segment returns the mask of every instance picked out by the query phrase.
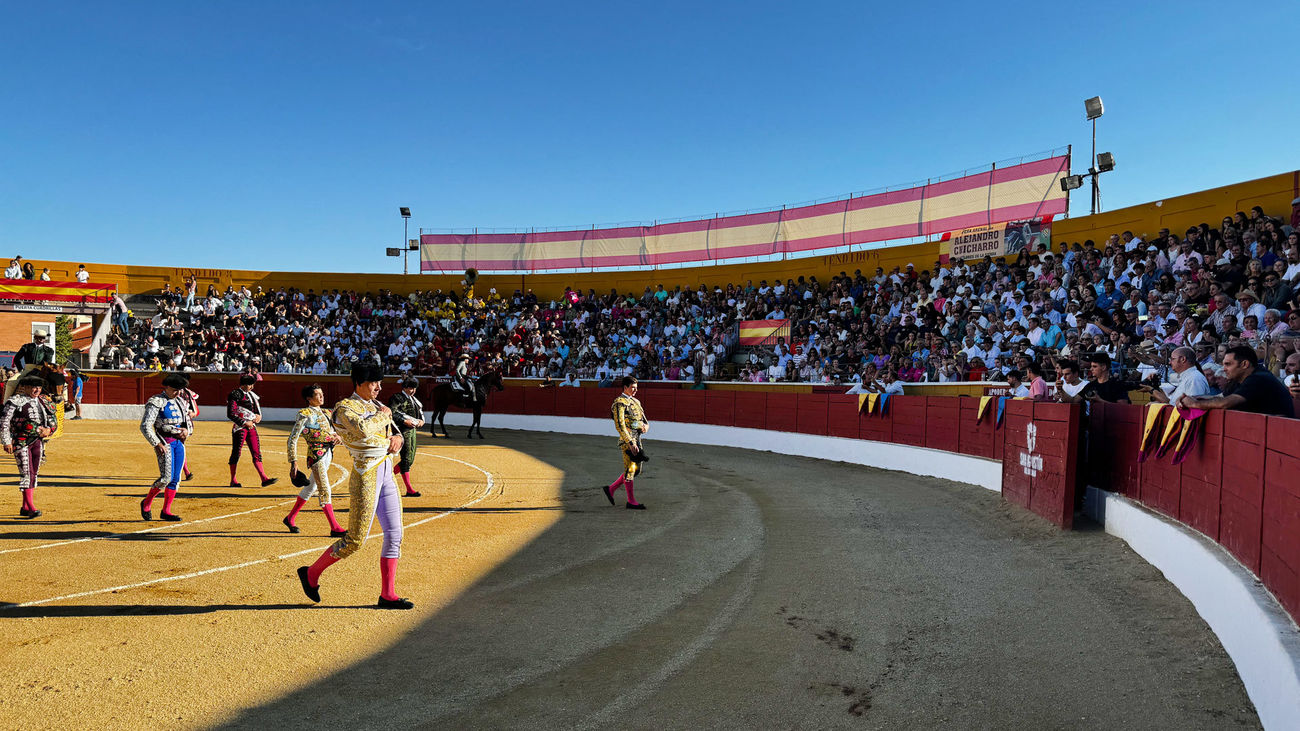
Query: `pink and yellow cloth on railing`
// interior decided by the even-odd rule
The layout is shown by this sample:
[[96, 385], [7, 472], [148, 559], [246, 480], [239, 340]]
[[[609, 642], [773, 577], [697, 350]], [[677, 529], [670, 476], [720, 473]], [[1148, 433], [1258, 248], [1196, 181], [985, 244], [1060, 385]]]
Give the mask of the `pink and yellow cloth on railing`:
[[51, 302], [109, 304], [116, 289], [116, 284], [96, 283], [63, 282], [31, 280], [0, 280], [0, 300], [35, 302]]
[[648, 266], [800, 252], [913, 237], [935, 236], [976, 226], [1054, 217], [1068, 212], [1068, 194], [1060, 189], [1059, 179], [1069, 174], [1069, 154], [988, 170], [949, 180], [815, 204], [756, 213], [650, 225], [540, 232], [421, 234], [421, 271], [462, 271], [471, 267], [483, 271], [536, 271], [570, 268]]
[[1139, 445], [1138, 462], [1144, 462], [1154, 451], [1154, 456], [1158, 459], [1173, 449], [1172, 464], [1180, 464], [1188, 457], [1199, 436], [1206, 410], [1175, 408], [1172, 404], [1154, 403], [1147, 406], [1144, 414], [1142, 435]]

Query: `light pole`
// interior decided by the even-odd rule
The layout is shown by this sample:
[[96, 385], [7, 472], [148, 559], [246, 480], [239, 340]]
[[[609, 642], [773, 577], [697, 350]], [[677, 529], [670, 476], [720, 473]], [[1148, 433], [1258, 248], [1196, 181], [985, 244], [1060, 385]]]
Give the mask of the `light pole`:
[[1096, 214], [1100, 206], [1100, 200], [1099, 183], [1097, 175], [1096, 130], [1096, 120], [1104, 114], [1104, 105], [1099, 95], [1085, 100], [1086, 117], [1092, 124], [1092, 146], [1089, 172], [1091, 173], [1092, 192], [1091, 213]]
[[411, 213], [409, 207], [400, 207], [399, 212], [404, 222], [404, 229], [402, 250], [403, 256], [403, 272], [404, 276], [408, 274], [408, 255], [409, 248], [408, 237], [408, 226]]
[[1062, 190], [1068, 192], [1082, 186], [1084, 176], [1091, 178], [1091, 202], [1090, 211], [1092, 215], [1098, 213], [1101, 207], [1100, 198], [1099, 177], [1100, 173], [1111, 171], [1115, 166], [1114, 157], [1110, 152], [1096, 153], [1096, 120], [1104, 114], [1102, 99], [1098, 96], [1085, 100], [1086, 118], [1092, 122], [1092, 153], [1088, 172], [1083, 175], [1070, 175], [1062, 178], [1060, 182]]

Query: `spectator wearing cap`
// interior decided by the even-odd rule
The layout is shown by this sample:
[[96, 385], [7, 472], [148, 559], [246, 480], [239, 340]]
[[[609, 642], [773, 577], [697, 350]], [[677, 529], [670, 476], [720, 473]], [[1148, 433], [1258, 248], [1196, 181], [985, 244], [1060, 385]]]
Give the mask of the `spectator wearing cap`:
[[1220, 291], [1211, 298], [1211, 304], [1214, 310], [1207, 319], [1205, 324], [1221, 334], [1235, 327], [1240, 311], [1233, 303], [1232, 299], [1227, 293]]
[[1259, 368], [1258, 356], [1252, 347], [1240, 345], [1228, 349], [1223, 359], [1223, 372], [1228, 382], [1221, 396], [1213, 397], [1182, 395], [1177, 405], [1188, 408], [1203, 409], [1228, 409], [1294, 418], [1295, 414], [1293, 396], [1278, 378], [1266, 370]]
[[1244, 318], [1248, 315], [1255, 315], [1257, 323], [1262, 323], [1267, 309], [1263, 304], [1259, 303], [1256, 293], [1248, 287], [1239, 291], [1236, 296], [1239, 311], [1237, 315], [1237, 329], [1244, 329]]
[[14, 354], [11, 366], [17, 370], [29, 371], [33, 368], [44, 364], [53, 365], [55, 357], [54, 349], [47, 345], [47, 335], [43, 332], [38, 332], [33, 335], [32, 343], [25, 344]]

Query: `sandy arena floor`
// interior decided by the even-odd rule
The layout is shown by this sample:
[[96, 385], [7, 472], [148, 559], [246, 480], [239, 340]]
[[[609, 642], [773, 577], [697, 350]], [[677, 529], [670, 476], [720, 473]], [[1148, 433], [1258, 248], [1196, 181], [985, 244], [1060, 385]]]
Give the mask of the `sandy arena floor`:
[[[141, 522], [136, 505], [157, 470], [151, 453], [132, 422], [82, 422], [52, 443], [37, 499], [43, 517], [19, 521], [15, 463], [0, 457], [0, 600], [17, 604], [0, 608], [0, 728], [58, 728], [757, 728], [895, 727], [1172, 728], [1258, 727], [1258, 722], [1228, 656], [1188, 602], [1153, 569], [1118, 541], [1095, 529], [1063, 533], [979, 488], [848, 465], [745, 451], [651, 443], [649, 470], [636, 486], [645, 512], [611, 508], [597, 489], [619, 470], [614, 440], [486, 430], [488, 441], [423, 439], [416, 470], [421, 497], [404, 500], [406, 529], [398, 585], [418, 606], [409, 612], [376, 610], [378, 538], [324, 574], [319, 607], [304, 599], [293, 571], [331, 543], [315, 501], [298, 518], [304, 532], [292, 536], [280, 523], [297, 491], [288, 484], [282, 424], [262, 428], [268, 470], [282, 482], [258, 489], [251, 464], [241, 464], [242, 489], [227, 488], [228, 428], [203, 422], [189, 448], [196, 480], [184, 483], [175, 507], [184, 523]], [[345, 486], [335, 493], [340, 513], [348, 505]]]

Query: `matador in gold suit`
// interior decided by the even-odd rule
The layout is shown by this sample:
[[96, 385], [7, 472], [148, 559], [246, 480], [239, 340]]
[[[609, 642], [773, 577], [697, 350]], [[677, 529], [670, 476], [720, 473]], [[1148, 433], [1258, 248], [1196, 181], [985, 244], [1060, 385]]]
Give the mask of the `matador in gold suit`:
[[380, 563], [382, 589], [378, 604], [380, 608], [409, 609], [414, 604], [396, 594], [395, 577], [403, 531], [401, 497], [393, 477], [392, 463], [402, 446], [402, 438], [393, 423], [390, 409], [377, 399], [382, 386], [383, 372], [378, 365], [359, 363], [351, 371], [356, 392], [339, 403], [334, 410], [333, 422], [338, 434], [353, 460], [348, 483], [350, 495], [349, 518], [346, 534], [325, 551], [311, 567], [300, 567], [298, 572], [304, 591], [311, 600], [319, 602], [319, 577], [328, 566], [356, 552], [363, 544], [377, 514], [383, 533]]
[[[307, 501], [314, 495], [318, 497], [322, 510], [329, 522], [332, 537], [343, 537], [347, 530], [339, 525], [335, 517], [332, 502], [332, 486], [329, 475], [334, 447], [342, 442], [332, 424], [331, 415], [321, 407], [323, 403], [323, 391], [318, 385], [313, 384], [304, 388], [302, 393], [307, 406], [300, 410], [288, 437], [287, 444], [288, 459], [294, 484], [302, 488], [289, 514], [281, 521], [294, 533], [301, 532], [296, 523], [297, 515]], [[307, 442], [306, 457], [307, 472], [298, 471], [298, 447], [299, 435]]]
[[638, 386], [635, 377], [627, 376], [623, 378], [623, 392], [616, 398], [611, 406], [611, 413], [619, 439], [619, 446], [623, 463], [623, 471], [619, 478], [611, 485], [604, 487], [604, 493], [611, 504], [615, 504], [613, 494], [620, 486], [627, 489], [627, 509], [645, 509], [645, 505], [635, 500], [633, 479], [641, 470], [641, 464], [649, 458], [642, 451], [641, 436], [650, 428], [640, 401], [635, 396]]

